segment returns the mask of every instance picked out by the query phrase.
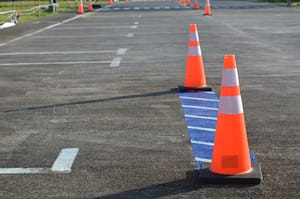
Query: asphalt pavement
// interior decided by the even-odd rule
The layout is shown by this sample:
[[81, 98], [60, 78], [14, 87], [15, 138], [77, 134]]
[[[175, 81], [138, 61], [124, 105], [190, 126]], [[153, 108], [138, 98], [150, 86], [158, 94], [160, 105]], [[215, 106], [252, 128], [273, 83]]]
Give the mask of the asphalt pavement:
[[[91, 198], [95, 199], [122, 198], [299, 198], [300, 164], [299, 128], [300, 72], [300, 8], [287, 8], [268, 3], [257, 3], [246, 1], [211, 1], [213, 16], [203, 16], [204, 2], [200, 2], [200, 10], [193, 10], [172, 0], [158, 0], [152, 1], [134, 0], [126, 3], [120, 2], [81, 16], [71, 13], [61, 14], [0, 31], [0, 173], [5, 171], [9, 174], [0, 174], [0, 198], [8, 199], [31, 198], [72, 198], [76, 199]], [[205, 185], [198, 182], [196, 166], [178, 93], [175, 89], [184, 79], [189, 33], [189, 26], [192, 22], [197, 24], [206, 73], [207, 83], [218, 95], [220, 88], [224, 54], [236, 54], [247, 129], [249, 147], [261, 165], [264, 179], [260, 185]]]

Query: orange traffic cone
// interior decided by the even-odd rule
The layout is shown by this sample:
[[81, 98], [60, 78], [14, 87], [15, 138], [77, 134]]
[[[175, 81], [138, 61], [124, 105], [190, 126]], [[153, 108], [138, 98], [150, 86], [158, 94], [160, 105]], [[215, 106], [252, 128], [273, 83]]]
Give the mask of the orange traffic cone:
[[92, 0], [89, 0], [88, 9], [88, 11], [93, 11], [93, 9]]
[[84, 12], [83, 2], [84, 1], [80, 0], [78, 8], [78, 14], [83, 14]]
[[109, 0], [109, 4], [112, 5], [113, 5], [113, 0]]
[[189, 0], [187, 0], [187, 1], [186, 5], [189, 6], [191, 5], [191, 1]]
[[259, 184], [262, 179], [261, 170], [259, 165], [255, 163], [251, 163], [248, 145], [246, 129], [243, 109], [242, 100], [240, 94], [240, 90], [235, 58], [235, 55], [224, 55], [224, 67], [222, 79], [222, 85], [220, 95], [219, 109], [217, 121], [214, 145], [212, 160], [209, 173], [207, 170], [200, 171], [200, 177], [210, 183], [243, 183]]
[[190, 30], [188, 52], [186, 67], [186, 72], [184, 86], [179, 86], [179, 91], [211, 91], [212, 89], [207, 87], [205, 74], [202, 56], [199, 39], [198, 37], [197, 26], [196, 24], [190, 24]]
[[203, 16], [204, 15], [212, 15], [210, 5], [210, 1], [208, 0], [206, 0], [206, 4], [204, 12]]
[[199, 7], [198, 0], [194, 0], [194, 4], [193, 8], [194, 10], [198, 10]]

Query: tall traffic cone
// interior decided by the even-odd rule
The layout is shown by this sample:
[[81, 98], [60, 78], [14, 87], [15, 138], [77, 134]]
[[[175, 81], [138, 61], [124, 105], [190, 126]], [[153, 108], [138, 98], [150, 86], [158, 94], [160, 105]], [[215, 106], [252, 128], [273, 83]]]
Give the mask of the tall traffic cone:
[[198, 10], [199, 7], [198, 0], [194, 0], [193, 10], [194, 8], [194, 10]]
[[262, 177], [261, 170], [259, 164], [255, 163], [251, 163], [248, 145], [248, 143], [242, 101], [240, 94], [240, 90], [236, 63], [234, 55], [224, 55], [224, 66], [222, 78], [222, 85], [220, 95], [219, 109], [217, 122], [212, 160], [209, 171], [207, 168], [199, 171], [200, 179], [209, 183], [218, 183], [257, 184], [261, 183]]
[[93, 9], [92, 0], [89, 0], [88, 9], [88, 11], [93, 11]]
[[78, 8], [78, 14], [83, 14], [84, 12], [83, 2], [84, 1], [80, 0]]
[[180, 86], [178, 87], [180, 92], [189, 91], [211, 91], [212, 89], [207, 87], [205, 74], [202, 56], [199, 39], [197, 29], [197, 25], [195, 24], [190, 24], [190, 31], [188, 49], [188, 53], [186, 66], [186, 70], [184, 86]]
[[206, 0], [206, 3], [204, 13], [203, 15], [212, 15], [210, 5], [210, 0]]
[[191, 4], [191, 0], [187, 0], [186, 2], [186, 6], [190, 6]]
[[109, 4], [112, 5], [113, 5], [113, 0], [109, 0]]

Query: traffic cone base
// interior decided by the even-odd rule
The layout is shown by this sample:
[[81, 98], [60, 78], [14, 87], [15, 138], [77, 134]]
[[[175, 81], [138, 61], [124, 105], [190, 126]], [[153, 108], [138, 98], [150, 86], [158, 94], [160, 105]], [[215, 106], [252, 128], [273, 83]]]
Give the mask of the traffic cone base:
[[209, 168], [210, 168], [211, 164], [207, 163], [202, 163], [202, 167], [198, 175], [198, 177], [200, 182], [206, 184], [260, 184], [263, 180], [263, 178], [261, 168], [259, 164], [257, 163], [252, 163], [251, 166], [252, 167], [251, 171], [243, 174], [231, 175], [224, 175], [218, 174], [211, 172]]

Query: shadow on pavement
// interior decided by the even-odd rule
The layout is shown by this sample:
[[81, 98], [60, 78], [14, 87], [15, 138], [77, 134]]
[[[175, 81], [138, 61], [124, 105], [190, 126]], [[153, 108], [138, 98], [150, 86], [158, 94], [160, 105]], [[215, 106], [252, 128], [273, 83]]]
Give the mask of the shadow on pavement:
[[211, 187], [212, 188], [233, 188], [231, 187], [247, 188], [252, 186], [254, 185], [232, 185], [234, 184], [228, 185], [209, 185], [203, 184], [199, 181], [197, 177], [198, 175], [198, 171], [194, 170], [196, 171], [191, 171], [186, 173], [186, 178], [184, 179], [174, 181], [151, 186], [143, 188], [131, 190], [119, 193], [116, 193], [109, 195], [93, 198], [94, 199], [122, 199], [126, 198], [135, 199], [153, 199], [158, 198], [165, 197], [182, 193], [185, 193], [202, 189]]
[[130, 99], [137, 98], [152, 97], [161, 96], [165, 95], [174, 94], [178, 92], [176, 88], [165, 91], [152, 92], [146, 93], [138, 94], [122, 96], [118, 96], [114, 97], [99, 99], [89, 100], [72, 102], [68, 103], [64, 103], [54, 104], [39, 106], [28, 107], [10, 110], [2, 111], [6, 113], [13, 112], [26, 111], [33, 110], [46, 109], [60, 107], [76, 105], [89, 104], [105, 102], [119, 100]]

